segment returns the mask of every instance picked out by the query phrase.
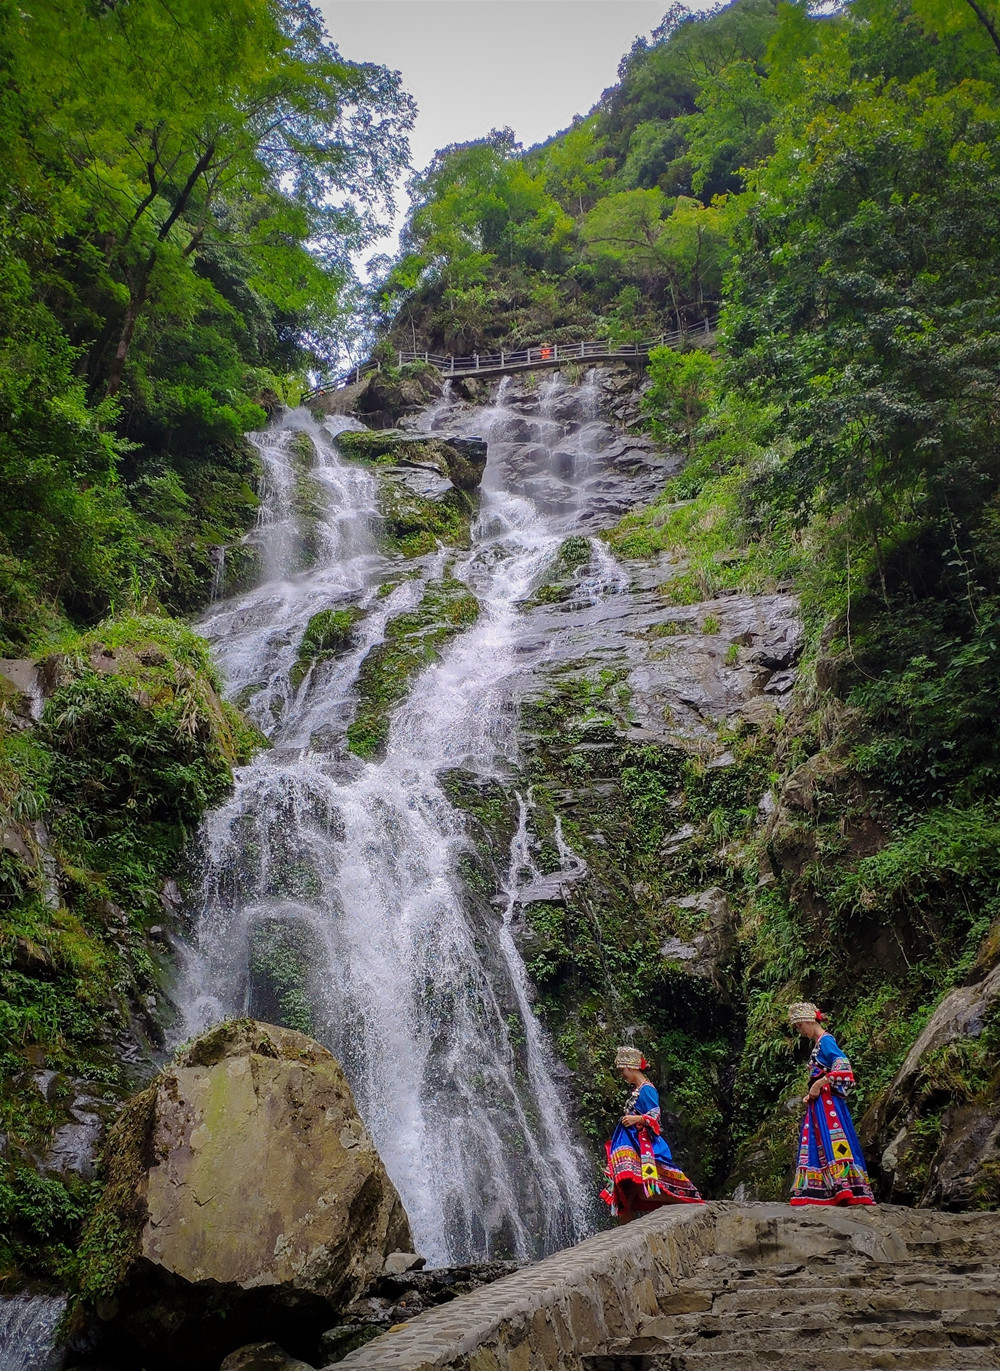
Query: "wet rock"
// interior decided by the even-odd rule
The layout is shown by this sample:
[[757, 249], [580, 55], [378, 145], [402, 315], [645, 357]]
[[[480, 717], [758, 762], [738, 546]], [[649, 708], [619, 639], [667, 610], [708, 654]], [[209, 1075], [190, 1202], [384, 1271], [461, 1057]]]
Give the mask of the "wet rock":
[[405, 465], [395, 465], [383, 467], [380, 471], [380, 476], [394, 480], [416, 495], [423, 499], [436, 502], [442, 500], [456, 488], [448, 477], [444, 476], [433, 466], [416, 463]]
[[385, 1274], [373, 1282], [354, 1303], [346, 1309], [341, 1322], [322, 1334], [321, 1346], [327, 1364], [337, 1362], [394, 1325], [407, 1321], [420, 1313], [478, 1289], [516, 1271], [519, 1265], [515, 1262], [495, 1261], [462, 1266], [410, 1271], [398, 1274]]
[[73, 1176], [88, 1181], [95, 1178], [97, 1153], [107, 1127], [115, 1118], [116, 1106], [94, 1093], [94, 1087], [81, 1082], [67, 1082], [60, 1079], [60, 1092], [68, 1096], [62, 1106], [65, 1112], [65, 1121], [56, 1127], [50, 1146], [39, 1164], [39, 1171], [66, 1180]]
[[160, 903], [167, 912], [174, 912], [181, 907], [183, 900], [178, 883], [175, 878], [168, 878], [163, 884], [160, 895]]
[[[337, 435], [337, 445], [345, 455], [355, 460], [380, 464], [384, 468], [396, 469], [399, 480], [427, 481], [431, 472], [444, 479], [454, 488], [468, 492], [478, 488], [486, 462], [487, 448], [485, 441], [475, 438], [457, 439], [443, 435], [416, 434], [390, 429], [378, 431], [345, 431]], [[433, 498], [443, 498], [444, 490]]]
[[17, 730], [33, 727], [41, 715], [47, 693], [39, 668], [38, 662], [33, 659], [14, 659], [0, 658], [0, 718], [4, 719], [8, 727]]
[[666, 961], [679, 965], [685, 974], [710, 983], [726, 1003], [730, 1003], [732, 965], [736, 951], [736, 933], [732, 911], [726, 893], [717, 887], [711, 887], [703, 891], [670, 901], [671, 906], [701, 921], [701, 928], [688, 938], [669, 937], [660, 949]]
[[422, 1269], [426, 1264], [426, 1259], [412, 1252], [393, 1252], [386, 1258], [385, 1267], [385, 1275], [401, 1275], [410, 1271]]
[[258, 1342], [245, 1345], [226, 1356], [218, 1371], [315, 1371], [310, 1365], [289, 1355], [280, 1345], [274, 1342]]
[[406, 1214], [357, 1113], [343, 1071], [329, 1052], [302, 1034], [242, 1019], [210, 1031], [186, 1048], [151, 1088], [131, 1101], [110, 1133], [104, 1156], [108, 1185], [84, 1243], [84, 1281], [97, 1265], [108, 1283], [101, 1235], [114, 1232], [115, 1293], [100, 1308], [112, 1347], [150, 1367], [181, 1366], [210, 1371], [237, 1339], [272, 1338], [295, 1352], [304, 1351], [348, 1301], [383, 1270], [387, 1254], [411, 1247]]

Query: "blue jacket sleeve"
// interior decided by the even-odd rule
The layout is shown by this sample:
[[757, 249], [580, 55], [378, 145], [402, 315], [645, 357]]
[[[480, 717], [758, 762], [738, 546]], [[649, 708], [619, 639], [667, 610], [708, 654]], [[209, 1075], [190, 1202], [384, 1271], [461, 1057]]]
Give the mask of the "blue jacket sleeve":
[[636, 1108], [639, 1113], [652, 1116], [659, 1124], [660, 1112], [659, 1098], [656, 1088], [649, 1084], [645, 1084], [641, 1089], [638, 1096]]

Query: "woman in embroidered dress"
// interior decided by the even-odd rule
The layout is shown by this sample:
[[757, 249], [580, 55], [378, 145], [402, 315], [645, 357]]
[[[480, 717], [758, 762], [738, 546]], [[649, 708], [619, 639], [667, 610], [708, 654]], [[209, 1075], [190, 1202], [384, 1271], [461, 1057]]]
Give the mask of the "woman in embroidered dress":
[[660, 1110], [658, 1093], [645, 1074], [648, 1063], [636, 1048], [622, 1047], [617, 1051], [616, 1066], [632, 1088], [620, 1123], [606, 1146], [608, 1183], [601, 1195], [621, 1224], [665, 1204], [680, 1203], [703, 1203], [702, 1197], [689, 1179], [674, 1165], [670, 1148], [660, 1131]]
[[861, 1149], [846, 1101], [847, 1093], [855, 1085], [852, 1067], [831, 1033], [823, 1025], [823, 1016], [814, 1004], [802, 1002], [790, 1006], [788, 1016], [792, 1027], [814, 1044], [810, 1059], [810, 1087], [803, 1100], [807, 1107], [801, 1131], [798, 1165], [792, 1189], [791, 1205], [871, 1205], [875, 1203]]

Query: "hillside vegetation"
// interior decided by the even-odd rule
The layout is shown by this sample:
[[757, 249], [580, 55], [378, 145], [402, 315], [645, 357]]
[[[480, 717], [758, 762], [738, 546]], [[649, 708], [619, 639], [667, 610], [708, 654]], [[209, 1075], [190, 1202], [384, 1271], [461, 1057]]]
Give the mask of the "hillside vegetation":
[[140, 600], [182, 612], [205, 603], [219, 546], [236, 541], [253, 525], [258, 504], [255, 454], [242, 435], [264, 423], [268, 408], [294, 397], [307, 365], [332, 357], [350, 324], [351, 252], [371, 238], [405, 154], [413, 104], [385, 69], [345, 61], [325, 35], [318, 12], [303, 0], [199, 0], [47, 4], [1, 0], [0, 15], [0, 476], [5, 497], [0, 535], [0, 655], [16, 656], [44, 641], [64, 623], [91, 624], [112, 607]]
[[[895, 1100], [883, 1093], [936, 1005], [952, 986], [979, 984], [997, 961], [1000, 809], [997, 804], [1000, 637], [1000, 16], [996, 5], [950, 0], [862, 0], [815, 18], [805, 4], [738, 0], [707, 17], [672, 8], [650, 43], [637, 42], [594, 112], [545, 145], [524, 153], [504, 131], [478, 144], [444, 150], [418, 179], [401, 257], [385, 274], [381, 293], [390, 345], [457, 351], [600, 334], [635, 339], [722, 308], [718, 350], [653, 353], [644, 407], [654, 435], [687, 454], [686, 466], [652, 507], [629, 516], [607, 536], [621, 556], [675, 558], [663, 594], [678, 604], [791, 585], [799, 591], [808, 633], [796, 707], [772, 736], [730, 741], [741, 767], [769, 756], [772, 814], [762, 828], [751, 783], [709, 815], [714, 854], [700, 871], [739, 902], [740, 999], [729, 1100], [716, 1127], [714, 1183], [743, 1181], [753, 1194], [782, 1194], [795, 1123], [780, 1103], [794, 1093], [796, 1069], [782, 1013], [801, 994], [828, 1004], [861, 1069], [865, 1132], [885, 1195], [908, 1201], [997, 1203], [1000, 1169], [987, 1141], [969, 1164], [972, 1179], [949, 1192], [936, 1177], [957, 1136], [993, 1137], [1000, 1093], [1000, 1030], [994, 998], [985, 994], [971, 1036], [932, 1050]], [[718, 1087], [696, 1073], [690, 1039], [678, 1051], [658, 1010], [661, 1071], [679, 1085], [678, 1112]], [[560, 1023], [575, 992], [570, 975], [546, 997]], [[625, 1023], [645, 1012], [621, 981]]]

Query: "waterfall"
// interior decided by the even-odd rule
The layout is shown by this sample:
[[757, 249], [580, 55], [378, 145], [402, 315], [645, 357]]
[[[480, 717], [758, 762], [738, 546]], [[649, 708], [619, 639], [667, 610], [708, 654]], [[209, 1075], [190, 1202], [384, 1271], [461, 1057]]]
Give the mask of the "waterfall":
[[58, 1371], [65, 1363], [65, 1353], [55, 1346], [55, 1332], [66, 1306], [66, 1297], [59, 1295], [33, 1295], [25, 1293], [6, 1299], [0, 1299], [0, 1371]]
[[[424, 430], [486, 437], [489, 452], [470, 552], [439, 551], [404, 564], [380, 552], [375, 533], [377, 487], [373, 473], [338, 456], [335, 437], [351, 420], [317, 421], [297, 410], [255, 438], [266, 471], [266, 498], [257, 534], [266, 580], [257, 590], [212, 606], [198, 627], [210, 641], [230, 692], [269, 736], [272, 746], [239, 772], [232, 797], [208, 817], [201, 835], [194, 938], [185, 952], [179, 996], [186, 1035], [223, 1017], [267, 1008], [254, 1000], [253, 959], [262, 939], [283, 938], [310, 970], [299, 1008], [309, 1028], [345, 1066], [361, 1113], [409, 1214], [417, 1247], [433, 1264], [496, 1256], [534, 1257], [580, 1239], [593, 1223], [587, 1159], [575, 1138], [551, 1048], [532, 1007], [529, 980], [514, 938], [515, 914], [539, 882], [576, 880], [585, 868], [558, 833], [562, 872], [541, 877], [530, 854], [530, 797], [520, 799], [507, 881], [491, 907], [470, 897], [460, 872], [472, 849], [466, 818], [449, 800], [442, 777], [458, 769], [510, 785], [517, 759], [517, 698], [524, 688], [526, 602], [551, 569], [566, 535], [589, 531], [607, 493], [600, 462], [614, 435], [596, 416], [596, 383], [573, 388], [557, 377], [528, 406], [512, 407], [506, 382], [494, 407], [475, 410], [446, 398], [423, 415]], [[416, 680], [392, 720], [384, 758], [364, 762], [343, 748], [360, 664], [391, 618], [418, 603], [424, 586], [447, 567], [477, 595], [481, 613]], [[292, 681], [297, 649], [311, 614], [349, 604], [366, 611], [351, 649]], [[573, 592], [584, 606], [624, 588], [624, 574], [597, 540]], [[316, 460], [303, 479], [302, 437], [310, 439]]]

